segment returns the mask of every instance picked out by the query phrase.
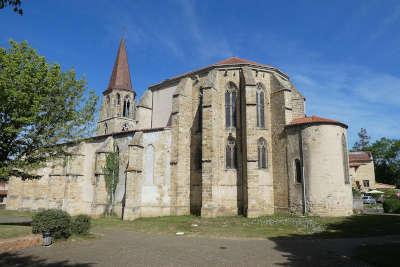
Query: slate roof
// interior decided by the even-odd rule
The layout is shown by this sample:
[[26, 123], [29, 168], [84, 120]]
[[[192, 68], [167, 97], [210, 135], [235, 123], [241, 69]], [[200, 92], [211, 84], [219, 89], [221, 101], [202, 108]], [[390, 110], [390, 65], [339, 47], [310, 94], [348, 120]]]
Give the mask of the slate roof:
[[114, 89], [127, 90], [133, 90], [129, 68], [128, 60], [127, 56], [125, 40], [121, 39], [118, 50], [117, 55], [111, 76], [107, 90], [104, 93]]

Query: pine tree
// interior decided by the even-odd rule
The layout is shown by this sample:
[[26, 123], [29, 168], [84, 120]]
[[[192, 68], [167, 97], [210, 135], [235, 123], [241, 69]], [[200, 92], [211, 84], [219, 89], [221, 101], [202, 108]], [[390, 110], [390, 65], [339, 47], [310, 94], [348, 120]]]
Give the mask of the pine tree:
[[361, 128], [359, 134], [358, 132], [359, 141], [357, 141], [354, 145], [352, 150], [355, 151], [362, 151], [367, 150], [370, 144], [370, 137], [367, 133], [367, 131], [365, 128]]

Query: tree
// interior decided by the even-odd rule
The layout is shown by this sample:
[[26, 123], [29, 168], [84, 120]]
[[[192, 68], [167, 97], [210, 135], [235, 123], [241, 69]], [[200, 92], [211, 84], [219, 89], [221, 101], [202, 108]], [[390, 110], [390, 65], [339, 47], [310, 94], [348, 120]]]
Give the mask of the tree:
[[396, 185], [398, 187], [400, 187], [400, 140], [390, 139], [386, 138], [382, 138], [375, 142], [368, 148], [372, 153], [374, 159], [374, 163], [376, 180], [379, 182]]
[[33, 178], [32, 170], [43, 165], [46, 160], [67, 155], [66, 147], [60, 144], [66, 142], [75, 141], [88, 136], [96, 107], [97, 97], [93, 91], [87, 92], [85, 79], [77, 79], [74, 69], [62, 73], [60, 65], [49, 63], [24, 41], [20, 43], [11, 40], [9, 49], [0, 48], [0, 179], [6, 179], [10, 176], [18, 176], [24, 178]]
[[104, 177], [106, 186], [106, 188], [108, 195], [108, 203], [107, 214], [111, 216], [114, 212], [113, 213], [113, 209], [115, 202], [115, 194], [116, 190], [119, 180], [119, 154], [118, 147], [114, 146], [114, 151], [107, 154], [106, 159], [106, 163], [104, 167], [103, 168]]
[[2, 9], [8, 6], [11, 6], [14, 12], [18, 13], [19, 15], [23, 15], [23, 11], [21, 7], [21, 0], [0, 0], [0, 9]]
[[366, 150], [369, 145], [370, 137], [367, 133], [367, 131], [365, 128], [361, 128], [359, 134], [358, 132], [359, 141], [357, 141], [354, 145], [352, 150], [355, 151], [362, 151]]

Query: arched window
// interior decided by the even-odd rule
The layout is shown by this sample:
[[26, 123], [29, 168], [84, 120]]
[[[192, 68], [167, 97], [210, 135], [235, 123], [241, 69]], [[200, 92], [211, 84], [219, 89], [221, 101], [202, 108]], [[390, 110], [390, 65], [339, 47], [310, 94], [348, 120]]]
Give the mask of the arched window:
[[258, 143], [258, 168], [261, 169], [266, 169], [267, 167], [267, 147], [266, 140], [263, 138], [259, 138]]
[[301, 164], [300, 160], [299, 159], [295, 159], [294, 164], [295, 162], [295, 174], [296, 182], [301, 183], [302, 183], [303, 179]]
[[348, 155], [347, 145], [346, 138], [345, 134], [342, 134], [342, 141], [341, 139], [342, 145], [342, 154], [343, 160], [344, 178], [345, 184], [349, 184], [350, 182], [349, 174]]
[[108, 125], [106, 122], [104, 125], [104, 134], [107, 134], [108, 132]]
[[117, 96], [117, 105], [120, 105], [120, 95], [118, 92], [116, 96]]
[[264, 128], [265, 126], [265, 115], [264, 100], [265, 102], [264, 95], [265, 95], [263, 86], [261, 84], [257, 84], [256, 98], [257, 116], [257, 127]]
[[225, 94], [225, 98], [226, 126], [228, 128], [232, 127], [236, 127], [236, 100], [237, 90], [235, 85], [233, 82], [229, 82], [227, 90]]
[[235, 169], [236, 167], [237, 160], [236, 159], [236, 143], [234, 138], [230, 135], [228, 138], [226, 148], [226, 168], [229, 169]]
[[129, 117], [130, 107], [130, 102], [129, 97], [126, 97], [124, 101], [123, 114], [124, 117]]

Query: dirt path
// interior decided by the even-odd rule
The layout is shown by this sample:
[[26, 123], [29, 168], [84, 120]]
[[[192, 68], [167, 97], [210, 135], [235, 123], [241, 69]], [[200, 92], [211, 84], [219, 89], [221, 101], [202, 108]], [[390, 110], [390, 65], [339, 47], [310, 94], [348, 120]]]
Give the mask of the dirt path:
[[152, 235], [120, 230], [105, 231], [102, 238], [77, 242], [62, 242], [48, 248], [38, 247], [25, 250], [15, 254], [0, 255], [0, 266], [147, 266], [280, 266], [366, 266], [352, 258], [351, 250], [362, 244], [373, 244], [392, 241], [400, 242], [400, 237], [389, 237], [321, 240], [313, 239], [276, 239], [272, 240], [226, 239], [218, 239], [170, 236], [162, 235]]

